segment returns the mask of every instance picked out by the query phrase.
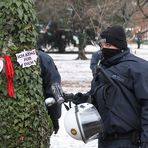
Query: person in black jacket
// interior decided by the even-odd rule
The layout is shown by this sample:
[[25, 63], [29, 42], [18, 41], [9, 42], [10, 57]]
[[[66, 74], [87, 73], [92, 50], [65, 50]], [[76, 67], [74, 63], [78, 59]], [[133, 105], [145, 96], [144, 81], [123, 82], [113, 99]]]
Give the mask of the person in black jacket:
[[140, 49], [142, 39], [142, 35], [141, 32], [139, 32], [136, 34], [136, 38], [137, 48]]
[[80, 93], [75, 94], [65, 94], [65, 100], [70, 100], [74, 102], [72, 103], [78, 104], [86, 102], [89, 100], [90, 102], [90, 95], [92, 99], [92, 102], [96, 107], [102, 119], [104, 127], [104, 132], [100, 133], [99, 140], [99, 148], [148, 148], [148, 72], [148, 61], [131, 54], [129, 49], [127, 46], [126, 35], [123, 27], [116, 25], [106, 29], [100, 34], [101, 38], [99, 45], [100, 45], [103, 58], [102, 59], [97, 69], [97, 75], [93, 78], [92, 83], [91, 89], [88, 93], [84, 94]]
[[95, 52], [94, 52], [91, 57], [90, 64], [90, 68], [92, 72], [92, 75], [95, 76], [97, 68], [97, 64], [98, 66], [100, 59], [101, 61], [102, 55], [102, 54], [100, 50], [99, 50]]
[[[41, 75], [43, 83], [43, 92], [45, 100], [48, 98], [55, 98], [56, 96], [53, 91], [51, 87], [54, 84], [56, 84], [58, 90], [59, 89], [61, 92], [61, 78], [57, 68], [52, 58], [46, 53], [40, 50], [38, 50], [38, 54], [40, 62], [41, 70]], [[59, 122], [58, 120], [61, 116], [61, 103], [55, 103], [52, 105], [46, 105], [48, 112], [49, 116], [50, 115], [53, 125], [53, 129], [55, 134], [58, 132], [59, 128]], [[62, 96], [62, 92], [61, 94], [56, 94], [60, 96]]]

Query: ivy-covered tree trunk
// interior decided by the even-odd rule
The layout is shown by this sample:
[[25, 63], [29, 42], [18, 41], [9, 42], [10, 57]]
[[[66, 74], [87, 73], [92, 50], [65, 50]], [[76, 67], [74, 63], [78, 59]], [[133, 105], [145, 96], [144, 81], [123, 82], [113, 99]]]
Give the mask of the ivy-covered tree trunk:
[[[24, 68], [17, 62], [16, 54], [17, 54], [25, 50], [27, 51], [31, 50], [35, 48], [37, 35], [35, 30], [36, 16], [34, 8], [34, 0], [1, 0], [0, 3], [0, 59], [5, 64], [1, 72], [0, 70], [0, 147], [3, 148], [49, 148], [50, 144], [51, 126], [51, 121], [48, 115], [44, 104], [44, 100], [42, 90], [42, 80], [40, 76], [40, 70], [39, 59], [37, 59], [36, 65]], [[14, 75], [12, 83], [14, 90], [14, 96], [8, 95], [8, 82], [6, 78], [7, 75], [6, 64], [11, 65], [6, 62], [5, 56], [10, 57], [13, 65], [14, 71]]]

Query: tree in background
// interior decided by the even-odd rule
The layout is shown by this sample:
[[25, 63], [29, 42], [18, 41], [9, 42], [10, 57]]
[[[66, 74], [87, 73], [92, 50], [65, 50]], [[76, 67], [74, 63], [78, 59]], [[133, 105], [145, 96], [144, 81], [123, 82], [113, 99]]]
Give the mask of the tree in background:
[[147, 0], [130, 0], [132, 1], [124, 0], [123, 1], [117, 0], [84, 0], [86, 1], [80, 0], [74, 0], [76, 1], [70, 0], [63, 0], [65, 1], [59, 0], [46, 0], [42, 1], [36, 0], [37, 9], [38, 15], [39, 16], [41, 21], [44, 22], [48, 23], [49, 20], [52, 20], [58, 22], [56, 23], [62, 22], [67, 25], [67, 26], [64, 27], [70, 27], [72, 26], [68, 26], [75, 22], [76, 23], [80, 21], [82, 21], [85, 26], [93, 25], [97, 25], [99, 28], [101, 30], [107, 27], [108, 25], [113, 24], [120, 24], [126, 26], [127, 26], [134, 21], [132, 17], [137, 11], [141, 10], [146, 17], [146, 13], [144, 8], [148, 5]]
[[145, 19], [148, 19], [148, 13], [147, 15], [148, 11], [148, 1], [146, 0], [136, 0], [137, 2], [138, 7]]
[[36, 64], [30, 67], [22, 68], [17, 61], [16, 54], [24, 51], [30, 51], [35, 47], [37, 34], [35, 28], [36, 18], [36, 14], [34, 10], [34, 0], [24, 0], [26, 1], [18, 0], [1, 0], [0, 3], [0, 39], [0, 58], [3, 62], [4, 66], [0, 74], [0, 109], [1, 107], [0, 116], [0, 147], [19, 148], [48, 148], [50, 144], [51, 126], [51, 122], [45, 108], [42, 91], [42, 81], [40, 77], [40, 68], [38, 58]]
[[57, 23], [58, 25], [59, 26], [63, 28], [68, 28], [68, 24], [69, 22], [68, 20], [70, 15], [69, 13], [70, 11], [67, 6], [67, 0], [45, 0], [39, 1], [41, 0], [36, 0], [36, 1], [35, 5], [36, 3], [37, 14], [39, 18], [39, 21], [45, 24], [46, 26], [50, 20], [51, 21], [52, 21]]
[[[63, 0], [65, 1], [59, 0], [45, 0], [43, 1], [36, 1], [39, 9], [38, 8], [38, 13], [44, 21], [48, 19], [49, 20], [53, 20], [57, 22], [58, 24], [62, 24], [62, 27], [67, 27], [73, 30], [73, 31], [77, 30], [81, 30], [81, 32], [86, 32], [82, 30], [84, 30], [87, 28], [93, 28], [93, 30], [96, 34], [97, 35], [101, 31], [107, 27], [113, 24], [119, 24], [125, 27], [134, 27], [135, 25], [135, 21], [133, 17], [136, 12], [140, 10], [146, 18], [147, 13], [144, 8], [145, 8], [147, 4], [147, 0], [121, 0], [123, 1], [117, 0]], [[78, 59], [80, 56], [82, 59], [86, 59], [85, 55], [85, 51], [81, 50], [78, 51], [84, 51], [79, 53]]]

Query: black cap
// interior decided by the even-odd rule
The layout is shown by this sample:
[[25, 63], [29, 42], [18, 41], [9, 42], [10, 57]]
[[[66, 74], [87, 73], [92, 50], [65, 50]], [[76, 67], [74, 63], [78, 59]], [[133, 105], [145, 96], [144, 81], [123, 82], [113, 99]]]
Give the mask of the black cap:
[[128, 49], [127, 47], [127, 43], [125, 31], [122, 26], [116, 25], [115, 26], [109, 27], [100, 34], [100, 35], [102, 39], [106, 39], [106, 42], [111, 44], [112, 45], [113, 45], [118, 48], [122, 50], [124, 50]]

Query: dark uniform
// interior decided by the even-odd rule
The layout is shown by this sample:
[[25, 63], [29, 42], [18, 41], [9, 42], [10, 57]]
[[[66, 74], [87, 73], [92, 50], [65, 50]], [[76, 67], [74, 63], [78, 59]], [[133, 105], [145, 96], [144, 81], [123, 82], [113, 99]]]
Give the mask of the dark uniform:
[[[133, 55], [129, 53], [129, 50], [124, 52], [113, 57], [104, 63], [102, 67], [106, 75], [106, 76], [100, 71], [94, 81], [93, 91], [92, 95], [95, 101], [95, 105], [98, 109], [103, 121], [105, 129], [104, 135], [100, 136], [100, 148], [130, 148], [138, 147], [138, 143], [141, 138], [141, 143], [148, 142], [148, 74], [145, 72], [148, 71], [148, 62]], [[114, 82], [111, 82], [107, 79], [110, 79]]]
[[102, 55], [100, 50], [97, 51], [92, 54], [92, 55], [90, 63], [90, 68], [92, 71], [93, 76], [94, 76], [96, 72], [96, 68], [99, 61], [100, 60], [101, 60]]
[[[53, 60], [48, 54], [43, 52], [39, 50], [38, 49], [39, 60], [40, 58], [41, 71], [41, 75], [43, 82], [43, 91], [44, 97], [45, 99], [51, 97], [55, 98], [54, 97], [54, 96], [51, 89], [51, 85], [55, 83], [57, 83], [61, 84], [61, 78], [56, 66]], [[56, 103], [55, 104], [49, 107], [47, 107], [48, 113], [50, 116], [53, 123], [55, 133], [57, 132], [59, 128], [58, 119], [60, 118], [61, 114], [61, 105]]]
[[122, 27], [117, 26], [106, 29], [101, 35], [101, 37], [106, 39], [106, 47], [108, 43], [109, 43], [115, 47], [119, 47], [116, 50], [112, 49], [102, 48], [103, 59], [101, 60], [101, 64], [98, 68], [97, 75], [94, 76], [90, 92], [86, 94], [76, 93], [72, 99], [75, 104], [83, 103], [87, 101], [87, 99], [90, 101], [87, 96], [91, 95], [92, 99], [92, 103], [96, 106], [101, 117], [104, 125], [104, 132], [100, 133], [99, 140], [99, 148], [148, 148], [148, 72], [148, 62], [131, 54], [127, 46], [125, 34]]

